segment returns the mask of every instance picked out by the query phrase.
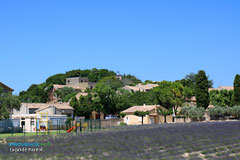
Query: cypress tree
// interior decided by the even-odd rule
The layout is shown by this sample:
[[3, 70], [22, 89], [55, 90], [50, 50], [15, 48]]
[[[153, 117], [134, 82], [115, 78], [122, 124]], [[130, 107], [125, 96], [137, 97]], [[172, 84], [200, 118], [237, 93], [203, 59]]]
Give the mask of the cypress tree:
[[234, 84], [234, 104], [236, 105], [240, 105], [240, 75], [237, 74], [235, 77]]
[[209, 90], [208, 79], [206, 75], [204, 70], [200, 70], [196, 76], [196, 83], [195, 87], [197, 107], [202, 107], [206, 109], [209, 105], [210, 102], [208, 88]]

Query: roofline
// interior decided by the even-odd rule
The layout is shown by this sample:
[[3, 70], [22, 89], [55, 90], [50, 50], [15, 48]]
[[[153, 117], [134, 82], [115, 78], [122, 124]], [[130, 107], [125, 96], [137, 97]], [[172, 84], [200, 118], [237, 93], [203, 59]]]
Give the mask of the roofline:
[[1, 82], [0, 83], [0, 84], [12, 91], [13, 91], [15, 90], [11, 88]]
[[49, 106], [42, 108], [37, 109], [35, 112], [38, 112], [45, 109], [52, 107], [54, 107], [60, 111], [63, 110], [53, 105], [49, 105]]
[[[158, 108], [166, 109], [167, 110], [166, 108], [160, 105], [144, 105], [147, 106], [154, 106]], [[123, 113], [130, 114], [136, 112], [137, 110], [133, 112], [126, 112], [127, 109], [119, 113]], [[146, 111], [153, 111], [155, 108], [151, 109]], [[130, 107], [130, 108], [135, 107], [137, 106], [134, 106]], [[128, 109], [129, 109], [129, 108], [128, 108]]]
[[[122, 111], [121, 113], [131, 114], [132, 113], [136, 113], [134, 112], [139, 111], [137, 110], [133, 112], [126, 112]], [[154, 108], [150, 110], [146, 110], [150, 112], [156, 109]], [[144, 112], [145, 112], [145, 111], [144, 110]]]

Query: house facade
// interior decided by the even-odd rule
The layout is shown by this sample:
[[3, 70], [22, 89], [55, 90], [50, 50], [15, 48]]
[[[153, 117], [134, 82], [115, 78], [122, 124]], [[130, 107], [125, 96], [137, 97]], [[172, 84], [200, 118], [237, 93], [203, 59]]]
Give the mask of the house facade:
[[220, 86], [217, 88], [209, 88], [209, 91], [216, 90], [220, 91], [221, 90], [226, 90], [231, 91], [229, 90], [234, 90], [234, 87], [232, 86]]
[[87, 77], [75, 77], [71, 78], [66, 78], [66, 85], [53, 84], [52, 92], [49, 94], [49, 98], [51, 102], [57, 102], [62, 100], [58, 99], [57, 99], [56, 95], [54, 95], [55, 90], [57, 90], [65, 87], [72, 88], [78, 92], [79, 92], [83, 93], [88, 87], [91, 91], [96, 86], [96, 82], [89, 82], [89, 81]]
[[[142, 124], [142, 117], [137, 117], [139, 116], [134, 115], [134, 112], [139, 111], [147, 112], [148, 110], [150, 113], [150, 114], [143, 117], [143, 124], [157, 124], [162, 123], [164, 122], [164, 118], [163, 116], [159, 116], [157, 112], [158, 109], [167, 110], [167, 109], [159, 105], [145, 105], [141, 106], [134, 106], [127, 109], [121, 112], [121, 113], [125, 113], [127, 115], [124, 118], [124, 123], [126, 123], [128, 125], [138, 125]], [[172, 118], [168, 116], [167, 118], [171, 118], [170, 119]]]
[[123, 89], [130, 91], [137, 92], [138, 91], [143, 92], [147, 92], [155, 87], [159, 86], [157, 85], [159, 84], [149, 84], [151, 83], [144, 85], [140, 83], [135, 86], [124, 86]]
[[92, 90], [96, 85], [96, 82], [89, 82], [89, 81], [87, 77], [73, 77], [71, 78], [66, 78], [66, 85], [77, 86], [83, 91], [84, 91], [88, 88]]
[[68, 117], [73, 116], [73, 108], [68, 105], [70, 104], [64, 103], [59, 103], [53, 104], [49, 103], [22, 103], [19, 111], [15, 110], [16, 109], [13, 110], [12, 119], [16, 119], [20, 120], [20, 126], [24, 128], [26, 132], [33, 132], [37, 130], [45, 129], [46, 130], [49, 126], [50, 128], [49, 124], [54, 124], [54, 122], [58, 121], [63, 123], [67, 118]]

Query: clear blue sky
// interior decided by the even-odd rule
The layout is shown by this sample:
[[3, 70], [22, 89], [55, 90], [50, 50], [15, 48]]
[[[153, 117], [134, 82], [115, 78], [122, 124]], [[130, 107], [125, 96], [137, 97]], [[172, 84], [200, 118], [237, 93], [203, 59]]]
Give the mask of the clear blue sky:
[[190, 72], [196, 72], [203, 68], [213, 81], [214, 79], [214, 86], [225, 85], [232, 85], [235, 75], [240, 73], [240, 0], [143, 0], [97, 0], [93, 1], [89, 0], [31, 0], [27, 1], [23, 0], [8, 1], [0, 1], [0, 77], [0, 81], [15, 89], [15, 93], [26, 89], [33, 83], [37, 84], [45, 81], [47, 77], [58, 73], [62, 73], [74, 69], [78, 69], [105, 68], [122, 73], [129, 73], [134, 75], [143, 80], [149, 79], [155, 81], [180, 79]]

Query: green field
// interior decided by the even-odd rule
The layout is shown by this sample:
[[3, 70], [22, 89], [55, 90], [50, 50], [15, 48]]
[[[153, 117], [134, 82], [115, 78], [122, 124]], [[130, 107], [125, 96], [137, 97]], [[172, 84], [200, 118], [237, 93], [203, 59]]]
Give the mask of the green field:
[[[13, 133], [15, 134], [7, 133], [2, 134], [4, 133], [2, 133], [0, 134], [0, 138], [14, 137], [23, 136], [28, 136], [43, 135], [48, 135], [48, 132], [36, 132], [38, 133], [34, 132], [30, 132], [32, 133], [24, 133], [26, 134], [22, 133]], [[54, 135], [54, 134], [58, 134], [60, 132], [54, 131], [50, 131], [49, 134]], [[66, 130], [61, 130], [60, 133], [66, 133]]]

